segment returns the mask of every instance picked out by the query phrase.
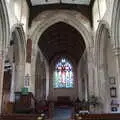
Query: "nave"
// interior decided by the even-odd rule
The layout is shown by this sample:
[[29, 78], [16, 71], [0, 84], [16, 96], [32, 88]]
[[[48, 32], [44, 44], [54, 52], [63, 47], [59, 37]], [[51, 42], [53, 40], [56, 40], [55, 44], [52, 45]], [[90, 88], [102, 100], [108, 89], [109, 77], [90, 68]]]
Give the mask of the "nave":
[[7, 120], [63, 120], [67, 119], [72, 120], [89, 120], [103, 119], [116, 120], [120, 119], [120, 41], [120, 0], [0, 0], [0, 119]]

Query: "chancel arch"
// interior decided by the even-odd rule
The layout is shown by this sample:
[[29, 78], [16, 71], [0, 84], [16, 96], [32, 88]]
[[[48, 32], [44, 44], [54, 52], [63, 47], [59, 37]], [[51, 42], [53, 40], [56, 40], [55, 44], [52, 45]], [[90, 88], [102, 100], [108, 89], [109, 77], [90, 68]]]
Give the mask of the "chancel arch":
[[[90, 30], [89, 27], [89, 22], [86, 22], [86, 25], [82, 24], [80, 20], [76, 18], [79, 17], [81, 17], [81, 15], [76, 15], [77, 17], [74, 17], [75, 14], [71, 14], [74, 12], [72, 11], [67, 11], [67, 9], [64, 13], [62, 10], [57, 10], [58, 14], [55, 14], [53, 11], [49, 12], [45, 12], [44, 16], [43, 18], [41, 13], [40, 18], [38, 17], [40, 21], [36, 22], [36, 24], [34, 24], [34, 22], [33, 23], [30, 30], [29, 31], [31, 38], [33, 42], [32, 57], [32, 64], [31, 66], [32, 70], [32, 74], [36, 73], [35, 72], [35, 67], [37, 51], [37, 45], [40, 40], [41, 42], [41, 39], [40, 39], [43, 34], [48, 28], [49, 30], [49, 27], [56, 25], [58, 23], [63, 23], [74, 28], [80, 33], [83, 38], [85, 42], [86, 50], [88, 53], [89, 54], [91, 47], [90, 48], [90, 43], [92, 40], [89, 30]], [[34, 84], [35, 76], [32, 76], [32, 84]], [[48, 49], [49, 48], [45, 47], [46, 51], [48, 51]], [[33, 93], [35, 89], [33, 85]], [[82, 20], [86, 19], [84, 18], [84, 16]], [[88, 19], [84, 20], [87, 21], [87, 20]], [[32, 27], [33, 25], [35, 26], [33, 27]], [[71, 45], [68, 46], [71, 47]], [[57, 53], [58, 52], [54, 53], [57, 54]], [[57, 43], [56, 46], [58, 45]], [[37, 20], [37, 18], [35, 19]], [[87, 29], [88, 27], [88, 31]], [[59, 52], [58, 53], [59, 55]]]
[[[77, 74], [78, 74], [82, 71], [78, 70], [77, 66], [79, 62], [79, 61], [83, 55], [86, 48], [85, 42], [83, 37], [82, 36], [79, 31], [78, 31], [72, 26], [66, 23], [60, 21], [48, 27], [43, 33], [39, 39], [38, 43], [38, 47], [33, 50], [37, 49], [36, 50], [39, 51], [38, 49], [40, 49], [40, 51], [39, 56], [37, 52], [36, 63], [34, 64], [36, 64], [35, 73], [39, 73], [39, 75], [35, 75], [35, 78], [37, 78], [39, 79], [39, 86], [36, 82], [38, 82], [35, 80], [35, 85], [40, 87], [40, 84], [42, 84], [42, 81], [40, 77], [38, 78], [38, 76], [42, 73], [42, 67], [38, 67], [41, 63], [41, 57], [44, 56], [44, 61], [45, 59], [48, 63], [49, 67], [49, 92], [47, 97], [50, 101], [50, 99], [56, 100], [58, 95], [63, 94], [63, 95], [64, 96], [68, 96], [69, 91], [72, 94], [70, 95], [69, 95], [71, 100], [75, 100], [79, 95], [78, 94], [78, 87], [80, 86], [77, 84], [81, 82], [77, 82], [82, 80], [80, 77], [79, 79]], [[53, 76], [56, 61], [63, 57], [63, 58], [65, 57], [71, 64], [73, 68], [74, 77], [73, 78], [73, 87], [66, 89], [68, 88], [58, 88], [58, 89], [53, 87]], [[88, 70], [83, 71], [88, 75]], [[38, 97], [40, 94], [40, 92], [37, 92], [35, 87], [35, 91], [39, 94]], [[86, 94], [84, 93], [89, 91], [84, 91], [83, 94]], [[88, 87], [86, 84], [86, 89], [88, 89]], [[82, 100], [85, 98], [83, 97], [84, 98], [79, 98]], [[85, 81], [89, 80], [85, 78]], [[36, 54], [34, 50], [34, 55]], [[40, 56], [41, 52], [42, 54], [40, 58]], [[86, 63], [87, 65], [87, 61], [86, 59]], [[32, 73], [33, 74], [35, 72], [32, 72]], [[84, 67], [84, 66], [85, 65], [81, 66]], [[88, 69], [87, 66], [86, 69]], [[86, 52], [85, 54], [87, 55]], [[63, 30], [64, 28], [64, 32]], [[33, 70], [33, 66], [32, 69]], [[34, 77], [34, 75], [32, 76]], [[62, 93], [66, 93], [64, 94]], [[86, 95], [88, 95], [87, 93]]]

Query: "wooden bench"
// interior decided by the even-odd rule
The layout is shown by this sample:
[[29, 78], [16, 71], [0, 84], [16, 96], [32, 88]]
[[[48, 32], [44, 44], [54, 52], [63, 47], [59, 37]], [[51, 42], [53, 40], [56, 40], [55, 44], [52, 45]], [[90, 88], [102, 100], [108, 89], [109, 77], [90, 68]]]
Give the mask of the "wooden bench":
[[[37, 118], [41, 115], [39, 114], [3, 114], [1, 115], [0, 116], [0, 120], [37, 120]], [[47, 119], [42, 119], [45, 120]]]
[[120, 120], [120, 114], [85, 114], [87, 115], [83, 115], [75, 116], [74, 119], [77, 120]]

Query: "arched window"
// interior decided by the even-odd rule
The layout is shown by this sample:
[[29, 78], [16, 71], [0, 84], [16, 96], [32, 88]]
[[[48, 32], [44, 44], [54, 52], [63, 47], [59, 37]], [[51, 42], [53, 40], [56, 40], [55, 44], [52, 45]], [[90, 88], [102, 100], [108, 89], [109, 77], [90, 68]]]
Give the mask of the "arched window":
[[69, 61], [63, 58], [61, 59], [57, 62], [57, 63], [55, 67], [54, 77], [52, 78], [54, 78], [53, 83], [54, 88], [73, 88], [73, 70], [72, 66], [69, 62]]

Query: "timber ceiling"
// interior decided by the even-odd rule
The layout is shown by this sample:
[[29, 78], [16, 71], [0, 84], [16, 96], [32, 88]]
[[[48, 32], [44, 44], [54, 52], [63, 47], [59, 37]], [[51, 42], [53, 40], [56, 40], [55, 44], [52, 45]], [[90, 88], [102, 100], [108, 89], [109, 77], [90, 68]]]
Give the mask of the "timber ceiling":
[[43, 54], [47, 59], [50, 63], [51, 61], [54, 57], [56, 57], [65, 55], [69, 56], [77, 63], [82, 55], [85, 49], [85, 44], [83, 39], [81, 35], [76, 29], [69, 25], [65, 23], [61, 22], [57, 23], [49, 27], [43, 34], [40, 39], [38, 43], [38, 45], [40, 48]]
[[90, 0], [31, 0], [32, 6], [38, 5], [49, 4], [57, 4], [61, 3], [66, 4], [78, 4], [89, 5], [90, 4]]
[[74, 10], [79, 12], [91, 21], [91, 26], [92, 24], [92, 7], [94, 3], [95, 0], [26, 0], [28, 4], [29, 8], [29, 26], [30, 28], [33, 19], [39, 14], [44, 11], [49, 10], [61, 9]]

